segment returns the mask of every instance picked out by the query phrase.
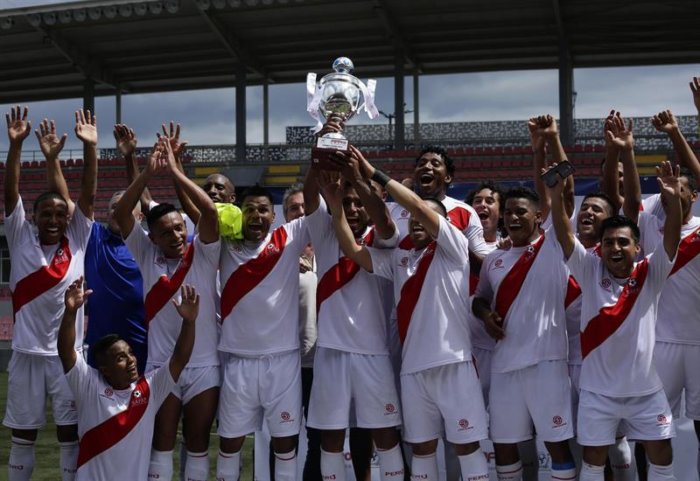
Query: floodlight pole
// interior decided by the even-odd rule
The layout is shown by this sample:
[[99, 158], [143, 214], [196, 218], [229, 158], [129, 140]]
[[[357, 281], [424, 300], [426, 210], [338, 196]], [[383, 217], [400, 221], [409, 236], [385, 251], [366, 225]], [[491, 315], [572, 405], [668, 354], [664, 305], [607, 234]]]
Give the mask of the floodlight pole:
[[246, 67], [240, 62], [236, 68], [235, 106], [236, 114], [236, 138], [235, 159], [237, 163], [246, 162]]
[[413, 142], [416, 147], [420, 144], [419, 112], [419, 76], [416, 70], [413, 74], [413, 117]]

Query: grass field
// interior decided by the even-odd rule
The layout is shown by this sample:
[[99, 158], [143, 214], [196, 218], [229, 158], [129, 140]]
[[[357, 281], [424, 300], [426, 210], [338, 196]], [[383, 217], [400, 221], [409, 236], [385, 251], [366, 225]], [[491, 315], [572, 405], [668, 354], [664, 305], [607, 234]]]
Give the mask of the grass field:
[[[34, 471], [32, 481], [53, 481], [60, 479], [58, 466], [59, 462], [59, 451], [51, 414], [49, 409], [47, 413], [48, 424], [39, 434], [36, 445], [36, 458]], [[11, 431], [3, 426], [0, 430], [0, 481], [7, 481], [8, 475], [6, 466], [9, 454]], [[246, 441], [243, 448], [243, 470], [241, 474], [241, 480], [248, 481], [253, 479], [252, 472], [253, 463], [252, 459], [253, 439], [251, 435]], [[218, 448], [218, 437], [213, 433], [211, 437], [210, 450], [210, 479], [215, 479], [215, 465]], [[0, 372], [0, 416], [4, 416], [7, 393], [7, 372]], [[179, 441], [175, 451], [175, 467], [179, 466]], [[176, 467], [174, 479], [178, 479], [178, 471]]]

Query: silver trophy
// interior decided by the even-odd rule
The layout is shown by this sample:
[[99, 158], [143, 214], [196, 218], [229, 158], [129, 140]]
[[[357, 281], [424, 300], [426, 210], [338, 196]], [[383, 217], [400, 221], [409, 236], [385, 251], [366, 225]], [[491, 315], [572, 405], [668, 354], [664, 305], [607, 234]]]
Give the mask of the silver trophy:
[[[352, 74], [354, 66], [351, 60], [346, 57], [339, 57], [333, 63], [334, 73], [327, 74], [317, 83], [315, 73], [309, 73], [307, 77], [307, 110], [313, 118], [317, 120], [316, 133], [320, 130], [326, 121], [346, 122], [355, 115], [358, 111], [365, 110], [371, 119], [375, 118], [378, 114], [374, 101], [375, 80], [368, 80], [367, 85]], [[328, 158], [331, 153], [338, 151], [347, 151], [349, 142], [341, 133], [331, 132], [318, 137], [315, 145], [312, 149], [312, 163], [322, 168], [333, 169], [335, 168]]]

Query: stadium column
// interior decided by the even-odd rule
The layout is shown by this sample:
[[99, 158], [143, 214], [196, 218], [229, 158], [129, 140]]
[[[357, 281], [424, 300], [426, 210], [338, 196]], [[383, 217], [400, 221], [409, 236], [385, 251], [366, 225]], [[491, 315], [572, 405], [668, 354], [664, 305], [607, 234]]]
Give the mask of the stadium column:
[[404, 96], [404, 52], [398, 47], [395, 53], [395, 72], [394, 76], [395, 84], [395, 105], [394, 109], [395, 121], [394, 127], [395, 131], [394, 136], [395, 142], [394, 149], [401, 150], [405, 148], [405, 141]]
[[122, 92], [120, 88], [119, 87], [116, 91], [115, 98], [115, 122], [116, 124], [120, 124], [123, 122], [121, 121], [122, 115]]
[[86, 78], [84, 82], [83, 97], [83, 110], [90, 110], [93, 114], [95, 111], [95, 101], [94, 84], [94, 80], [90, 78]]
[[269, 83], [266, 78], [263, 83], [263, 150], [264, 160], [267, 162], [269, 159], [269, 94], [268, 90]]
[[561, 140], [565, 146], [573, 145], [574, 141], [574, 127], [573, 123], [574, 105], [574, 93], [573, 86], [574, 82], [573, 73], [573, 61], [567, 44], [564, 39], [560, 39], [559, 54], [559, 100]]
[[417, 70], [413, 74], [413, 140], [414, 146], [418, 146], [420, 143], [420, 135], [419, 112], [419, 76]]
[[236, 68], [236, 100], [235, 104], [236, 116], [236, 149], [235, 154], [236, 158], [236, 162], [246, 162], [246, 72], [246, 66], [240, 62]]

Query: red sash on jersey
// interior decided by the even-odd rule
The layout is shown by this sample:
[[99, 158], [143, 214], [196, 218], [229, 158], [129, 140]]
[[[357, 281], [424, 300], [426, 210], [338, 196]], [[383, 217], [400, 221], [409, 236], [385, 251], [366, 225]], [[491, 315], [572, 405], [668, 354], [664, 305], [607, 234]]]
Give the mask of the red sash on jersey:
[[[335, 265], [328, 270], [322, 277], [317, 286], [317, 298], [316, 302], [317, 314], [320, 310], [321, 304], [334, 293], [346, 284], [351, 281], [360, 270], [360, 266], [346, 256], [342, 256]], [[372, 228], [362, 240], [364, 245], [371, 246], [374, 240], [375, 230]]]
[[[149, 404], [150, 390], [148, 383], [143, 376], [138, 381], [134, 390], [131, 395], [128, 407], [123, 411], [113, 416], [86, 432], [80, 440], [77, 464], [78, 468], [119, 442], [136, 426], [143, 416]], [[162, 369], [168, 369], [165, 365]]]
[[432, 241], [427, 247], [419, 263], [415, 273], [404, 284], [400, 292], [400, 297], [396, 308], [398, 329], [401, 342], [405, 341], [410, 321], [424, 283], [428, 270], [433, 259], [437, 245], [436, 241]]
[[287, 232], [282, 226], [273, 231], [270, 241], [257, 256], [238, 267], [230, 276], [226, 282], [221, 294], [221, 316], [222, 322], [231, 312], [234, 307], [243, 297], [260, 283], [272, 270], [282, 255], [287, 239]]
[[181, 260], [174, 274], [169, 278], [165, 275], [160, 276], [158, 280], [151, 288], [147, 294], [144, 302], [145, 310], [145, 320], [148, 324], [176, 293], [181, 286], [191, 266], [194, 254], [194, 242], [191, 242]]
[[63, 236], [57, 249], [49, 265], [43, 266], [37, 270], [21, 279], [16, 285], [15, 289], [12, 293], [13, 313], [16, 314], [22, 307], [61, 282], [67, 273], [71, 263], [72, 255], [67, 237]]
[[670, 273], [669, 272], [669, 277], [683, 267], [700, 253], [700, 227], [699, 227], [684, 238], [682, 240], [679, 244], [676, 260]]
[[545, 235], [543, 231], [540, 237], [536, 243], [528, 247], [518, 259], [508, 273], [501, 282], [496, 296], [495, 309], [501, 319], [505, 319], [507, 313], [521, 289], [526, 277], [538, 254], [545, 240]]
[[[457, 206], [447, 213], [450, 223], [462, 231], [468, 226], [470, 217], [470, 212], [462, 207]], [[399, 242], [398, 247], [404, 250], [411, 250], [414, 246], [409, 234]]]
[[648, 260], [646, 259], [638, 263], [624, 287], [622, 292], [615, 305], [601, 308], [599, 314], [590, 320], [581, 335], [582, 358], [584, 358], [592, 351], [599, 346], [617, 330], [625, 320], [631, 311], [637, 298], [643, 287], [648, 271]]
[[581, 289], [579, 285], [573, 276], [569, 276], [566, 295], [565, 300], [565, 308], [568, 308], [582, 293]]

